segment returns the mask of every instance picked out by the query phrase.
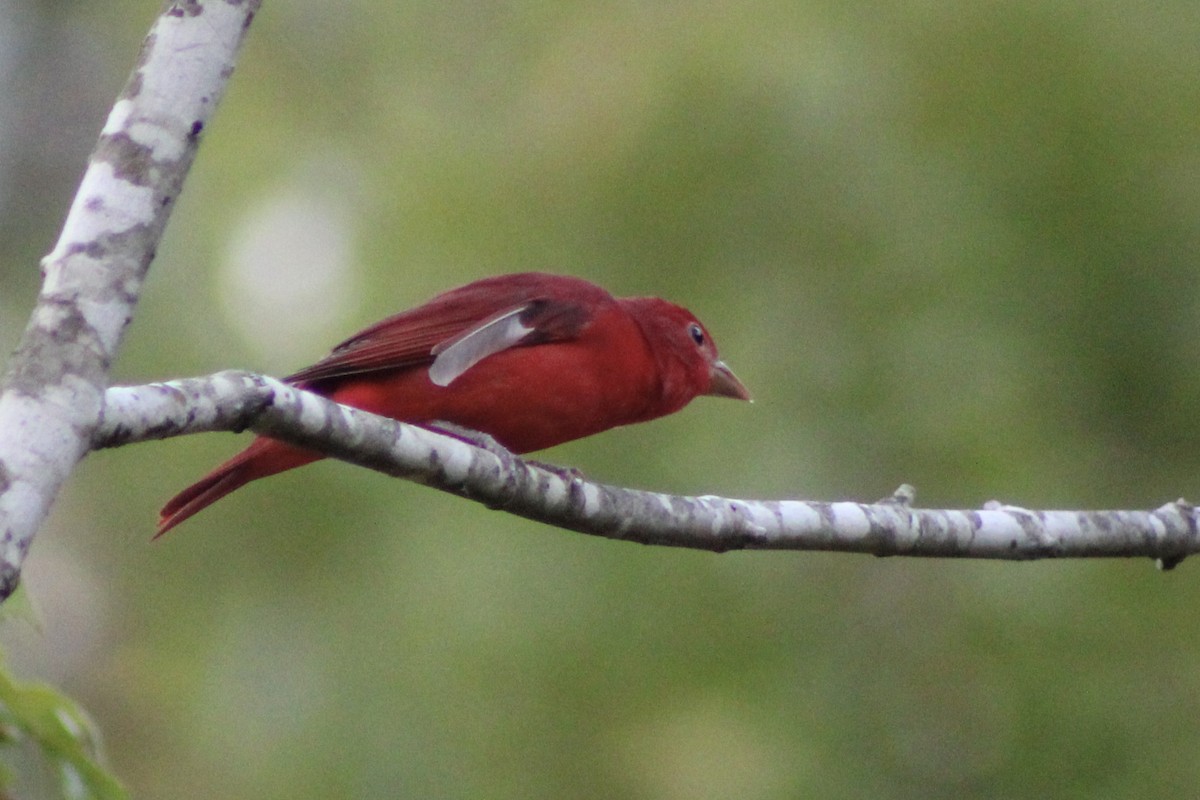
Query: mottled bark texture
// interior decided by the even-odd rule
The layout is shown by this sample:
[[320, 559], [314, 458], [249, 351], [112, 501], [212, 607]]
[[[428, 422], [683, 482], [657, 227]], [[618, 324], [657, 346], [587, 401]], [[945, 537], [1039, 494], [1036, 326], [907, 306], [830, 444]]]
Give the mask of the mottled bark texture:
[[1036, 511], [992, 502], [977, 510], [915, 509], [909, 486], [877, 504], [747, 500], [710, 496], [675, 496], [592, 483], [574, 472], [541, 466], [496, 449], [484, 449], [454, 438], [338, 405], [316, 395], [259, 375], [230, 371], [208, 377], [108, 390], [103, 422], [96, 432], [96, 448], [204, 431], [251, 429], [392, 475], [412, 480], [512, 513], [555, 526], [614, 539], [715, 551], [742, 549], [822, 550], [889, 556], [959, 557], [1020, 560], [1077, 557], [1148, 557], [1169, 568], [1200, 548], [1196, 510], [1183, 500], [1149, 511]]
[[741, 500], [717, 497], [679, 497], [595, 484], [572, 472], [545, 468], [510, 455], [353, 410], [260, 376], [231, 372], [207, 378], [108, 390], [108, 374], [153, 255], [209, 119], [229, 77], [246, 30], [259, 6], [257, 0], [181, 0], [169, 3], [146, 39], [138, 64], [107, 120], [57, 244], [43, 262], [44, 284], [27, 328], [0, 386], [0, 600], [18, 584], [22, 561], [60, 486], [88, 449], [201, 431], [251, 429], [556, 526], [636, 542], [723, 551], [733, 549], [828, 550], [893, 555], [1023, 559], [1092, 556], [1150, 557], [1169, 567], [1198, 549], [1196, 509], [1181, 500], [1151, 511], [1032, 511], [993, 503], [974, 511], [914, 509], [909, 489], [876, 504]]
[[110, 112], [54, 249], [42, 262], [44, 282], [33, 313], [0, 385], [0, 599], [9, 596], [18, 583], [22, 561], [60, 486], [89, 448], [100, 417], [110, 366], [135, 307], [140, 288], [187, 172], [194, 160], [200, 137], [226, 85], [247, 28], [259, 6], [257, 0], [212, 0], [169, 3], [150, 31], [131, 76]]

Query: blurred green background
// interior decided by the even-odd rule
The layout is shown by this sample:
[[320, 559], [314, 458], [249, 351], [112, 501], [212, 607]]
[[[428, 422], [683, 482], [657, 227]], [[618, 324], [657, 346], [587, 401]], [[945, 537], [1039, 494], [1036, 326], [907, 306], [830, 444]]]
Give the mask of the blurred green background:
[[[703, 398], [678, 416], [543, 453], [608, 482], [669, 491], [871, 501], [910, 481], [922, 506], [975, 507], [992, 498], [1033, 507], [1146, 507], [1200, 494], [1200, 264], [1200, 4], [1185, 2], [846, 3], [824, 2], [267, 2], [170, 225], [113, 379], [135, 383], [241, 366], [285, 375], [359, 327], [474, 277], [529, 268], [573, 273], [623, 294], [661, 294], [695, 310], [758, 400], [753, 406]], [[155, 545], [148, 541], [161, 502], [246, 441], [213, 434], [93, 454], [72, 479], [29, 557], [27, 584], [42, 624], [5, 623], [0, 639], [18, 673], [58, 684], [95, 715], [113, 768], [141, 798], [1136, 798], [1192, 796], [1200, 785], [1200, 584], [1195, 563], [1163, 576], [1149, 562], [1000, 564], [781, 553], [710, 554], [651, 549], [564, 533], [340, 464], [322, 463], [242, 490]], [[51, 248], [88, 153], [158, 8], [155, 2], [0, 1], [0, 346], [13, 347], [37, 292], [37, 259]]]

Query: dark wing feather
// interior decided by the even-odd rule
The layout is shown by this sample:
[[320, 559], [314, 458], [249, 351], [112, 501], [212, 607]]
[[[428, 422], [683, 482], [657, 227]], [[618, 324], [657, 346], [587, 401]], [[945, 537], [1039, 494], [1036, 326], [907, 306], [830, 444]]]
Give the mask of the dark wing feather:
[[576, 338], [591, 318], [597, 306], [614, 300], [606, 291], [579, 279], [533, 273], [525, 273], [482, 280], [439, 295], [423, 305], [385, 319], [345, 340], [322, 360], [285, 378], [287, 382], [311, 384], [358, 374], [418, 367], [432, 363], [436, 354], [457, 340], [469, 335], [475, 328], [507, 312], [521, 308], [520, 321], [532, 331], [517, 344], [525, 346]]

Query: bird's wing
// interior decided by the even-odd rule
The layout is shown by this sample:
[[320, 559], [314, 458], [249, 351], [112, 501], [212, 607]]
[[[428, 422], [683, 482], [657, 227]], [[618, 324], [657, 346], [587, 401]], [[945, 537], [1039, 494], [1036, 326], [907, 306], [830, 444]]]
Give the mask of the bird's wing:
[[309, 384], [353, 375], [430, 365], [430, 379], [444, 387], [485, 357], [515, 346], [526, 346], [575, 339], [592, 318], [597, 302], [615, 302], [601, 290], [602, 297], [591, 293], [563, 292], [555, 285], [532, 281], [525, 284], [486, 286], [482, 292], [478, 283], [440, 295], [424, 305], [383, 320], [341, 343], [324, 359], [285, 378], [287, 382]]

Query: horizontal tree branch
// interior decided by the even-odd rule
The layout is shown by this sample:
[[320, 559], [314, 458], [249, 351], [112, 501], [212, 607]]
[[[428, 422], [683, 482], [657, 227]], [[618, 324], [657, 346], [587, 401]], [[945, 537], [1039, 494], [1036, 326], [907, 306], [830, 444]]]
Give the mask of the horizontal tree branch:
[[877, 503], [742, 500], [713, 496], [676, 496], [589, 482], [573, 471], [549, 467], [428, 430], [346, 407], [268, 377], [231, 370], [211, 376], [138, 386], [109, 388], [93, 445], [98, 449], [198, 432], [251, 430], [395, 476], [419, 482], [497, 509], [555, 526], [611, 539], [715, 551], [754, 549], [837, 551], [887, 556], [959, 557], [1019, 560], [1086, 557], [1149, 557], [1168, 569], [1200, 548], [1197, 509], [1180, 499], [1152, 511], [1036, 511], [992, 502], [978, 510], [941, 510], [912, 508], [912, 488], [902, 487], [893, 497]]

